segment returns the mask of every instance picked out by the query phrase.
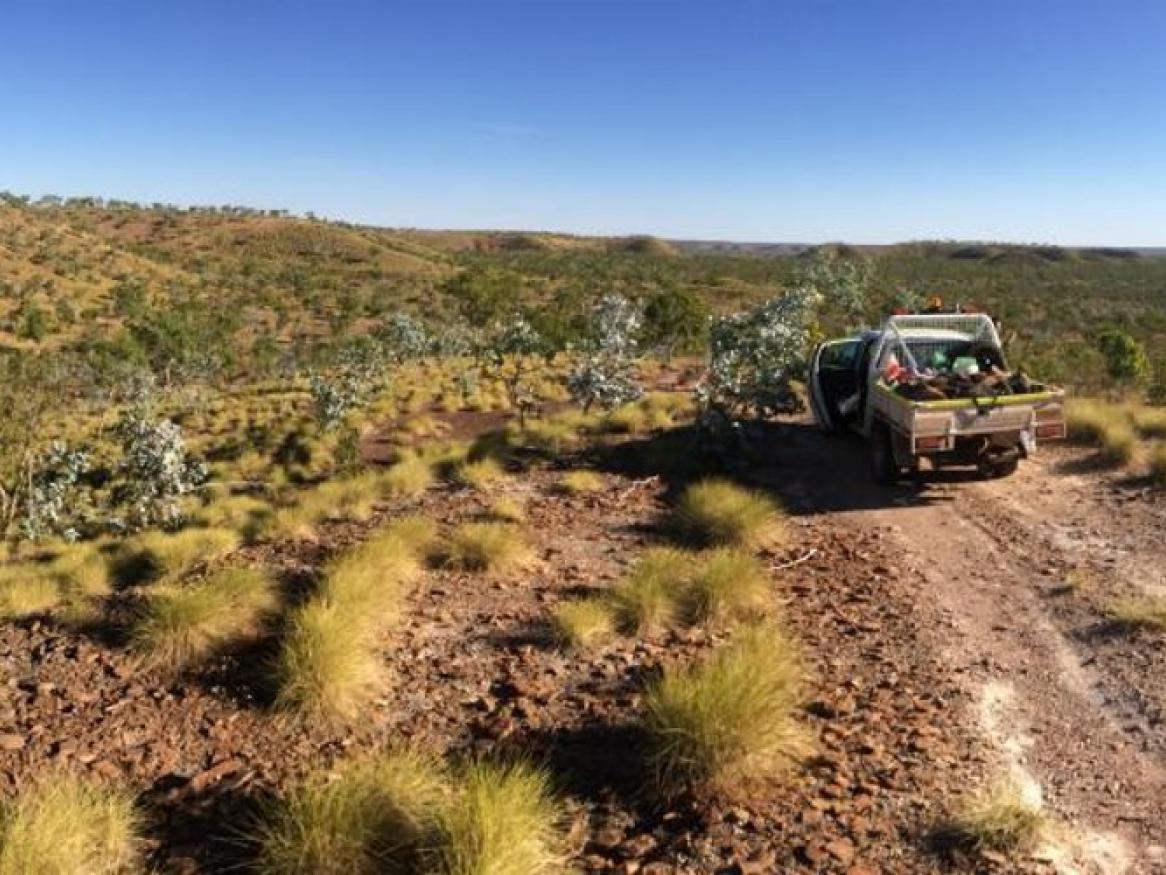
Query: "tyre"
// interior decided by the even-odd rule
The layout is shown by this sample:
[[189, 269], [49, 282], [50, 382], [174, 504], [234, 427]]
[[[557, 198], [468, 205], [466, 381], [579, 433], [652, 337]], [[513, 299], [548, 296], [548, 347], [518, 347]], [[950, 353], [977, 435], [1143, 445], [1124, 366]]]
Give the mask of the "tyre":
[[879, 425], [872, 430], [870, 442], [870, 457], [872, 478], [878, 485], [892, 485], [898, 482], [901, 472], [895, 460], [889, 430], [884, 426]]
[[980, 475], [985, 479], [1000, 479], [1008, 477], [1014, 474], [1018, 469], [1020, 461], [1018, 457], [1014, 456], [1001, 461], [984, 463], [980, 467]]

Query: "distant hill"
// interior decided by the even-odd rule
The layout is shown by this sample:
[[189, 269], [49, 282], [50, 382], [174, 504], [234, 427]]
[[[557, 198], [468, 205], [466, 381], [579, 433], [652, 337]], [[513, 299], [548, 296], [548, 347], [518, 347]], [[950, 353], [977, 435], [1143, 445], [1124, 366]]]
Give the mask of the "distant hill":
[[232, 333], [244, 361], [262, 340], [295, 351], [329, 339], [368, 332], [396, 310], [411, 311], [436, 324], [447, 324], [470, 303], [492, 307], [490, 318], [523, 308], [549, 336], [568, 340], [595, 298], [613, 290], [644, 301], [676, 289], [699, 298], [711, 313], [734, 311], [778, 294], [801, 281], [807, 260], [819, 253], [867, 260], [872, 264], [869, 321], [876, 321], [902, 294], [934, 295], [991, 310], [1014, 332], [1017, 354], [1051, 379], [1071, 363], [1097, 368], [1090, 335], [1102, 324], [1119, 323], [1166, 360], [1166, 248], [1065, 247], [973, 241], [913, 241], [884, 246], [684, 240], [638, 235], [610, 238], [519, 230], [436, 230], [372, 227], [238, 207], [184, 208], [82, 199], [50, 199], [38, 204], [0, 193], [0, 347], [52, 349], [70, 345], [121, 344], [115, 357], [145, 346], [164, 358], [170, 336], [197, 322], [201, 329]]

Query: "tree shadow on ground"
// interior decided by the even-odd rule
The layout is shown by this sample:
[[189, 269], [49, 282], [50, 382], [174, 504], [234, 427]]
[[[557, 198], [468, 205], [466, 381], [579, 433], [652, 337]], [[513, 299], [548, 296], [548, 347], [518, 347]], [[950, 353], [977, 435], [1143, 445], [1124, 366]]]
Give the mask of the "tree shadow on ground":
[[505, 747], [543, 765], [555, 776], [561, 790], [578, 798], [595, 801], [613, 798], [632, 810], [648, 811], [652, 804], [649, 792], [650, 775], [646, 767], [647, 738], [642, 729], [634, 723], [610, 724], [604, 722], [575, 727], [551, 727], [532, 729], [509, 740]]
[[273, 803], [273, 798], [247, 790], [245, 773], [228, 776], [223, 782], [226, 786], [196, 791], [190, 782], [170, 776], [160, 779], [145, 795], [146, 809], [153, 813], [147, 825], [148, 832], [160, 842], [155, 857], [148, 860], [150, 871], [198, 871], [207, 872], [254, 871], [260, 849], [253, 832], [263, 811]]
[[881, 486], [872, 481], [865, 444], [856, 437], [823, 435], [814, 425], [803, 421], [759, 422], [744, 427], [725, 440], [714, 442], [693, 426], [675, 428], [591, 450], [590, 455], [597, 468], [635, 478], [658, 477], [666, 484], [665, 501], [673, 501], [689, 483], [714, 475], [772, 493], [792, 515], [813, 515], [831, 512], [925, 506], [955, 500], [934, 487], [979, 479], [974, 471], [947, 468], [924, 473], [894, 486]]

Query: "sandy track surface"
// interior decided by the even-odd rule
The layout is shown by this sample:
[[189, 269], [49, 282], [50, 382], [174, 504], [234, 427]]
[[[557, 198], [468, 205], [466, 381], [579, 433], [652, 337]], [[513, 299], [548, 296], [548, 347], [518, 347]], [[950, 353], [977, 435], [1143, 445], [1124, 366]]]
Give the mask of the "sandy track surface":
[[869, 482], [862, 443], [849, 439], [821, 439], [808, 427], [795, 426], [768, 479], [800, 513], [827, 515], [859, 537], [880, 531], [889, 538], [916, 587], [919, 633], [963, 680], [964, 689], [977, 704], [966, 717], [997, 755], [998, 768], [1046, 805], [1064, 825], [1054, 844], [1038, 854], [1059, 870], [1112, 873], [1166, 871], [1166, 720], [1166, 645], [1153, 634], [1118, 628], [1105, 617], [1113, 598], [1159, 590], [1166, 581], [1166, 546], [1163, 504], [1143, 489], [1094, 469], [1083, 451], [1055, 448], [1027, 461], [1015, 477], [984, 482], [958, 471], [930, 472], [918, 485], [883, 488]]

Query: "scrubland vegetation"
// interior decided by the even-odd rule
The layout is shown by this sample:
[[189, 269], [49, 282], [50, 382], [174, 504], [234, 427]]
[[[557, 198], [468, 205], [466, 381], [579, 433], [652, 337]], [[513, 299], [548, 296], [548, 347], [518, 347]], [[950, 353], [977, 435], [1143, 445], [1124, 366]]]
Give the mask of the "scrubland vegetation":
[[[644, 549], [613, 553], [610, 583], [539, 601], [550, 655], [585, 662], [617, 648], [655, 655], [622, 703], [635, 723], [651, 806], [776, 791], [816, 747], [803, 707], [815, 663], [785, 622], [770, 565], [796, 540], [778, 501], [723, 474], [758, 420], [799, 409], [805, 355], [814, 340], [876, 316], [898, 295], [939, 292], [1001, 314], [1014, 358], [1037, 374], [1113, 400], [1073, 400], [1070, 437], [1096, 447], [1098, 460], [1166, 484], [1166, 414], [1158, 406], [1165, 325], [1152, 306], [1166, 263], [1105, 253], [914, 244], [879, 252], [826, 249], [789, 258], [686, 252], [656, 241], [393, 232], [270, 215], [74, 201], [33, 206], [8, 196], [0, 207], [0, 336], [6, 418], [0, 425], [0, 521], [9, 551], [0, 571], [0, 620], [99, 627], [145, 670], [176, 684], [246, 651], [261, 694], [241, 699], [307, 732], [353, 728], [409, 671], [393, 659], [402, 619], [428, 575], [446, 575], [445, 600], [458, 599], [457, 582], [526, 587], [564, 571], [541, 533], [549, 499], [570, 511], [619, 506], [634, 489], [673, 474], [666, 510], [643, 524]], [[540, 873], [564, 872], [569, 854], [558, 775], [510, 757], [468, 755], [392, 739], [387, 753], [318, 744], [336, 763], [298, 762], [302, 780], [274, 795], [247, 839], [260, 872]], [[5, 804], [0, 817], [0, 871], [114, 872], [134, 867], [144, 822], [126, 791], [64, 777], [32, 786]], [[976, 849], [1023, 847], [1036, 828], [1025, 813], [995, 800], [970, 810], [959, 827]], [[1113, 620], [1162, 626], [1160, 604], [1115, 603]], [[648, 477], [631, 480], [616, 462], [631, 447]], [[1110, 330], [1092, 328], [1104, 302]], [[496, 696], [477, 690], [485, 712]]]

